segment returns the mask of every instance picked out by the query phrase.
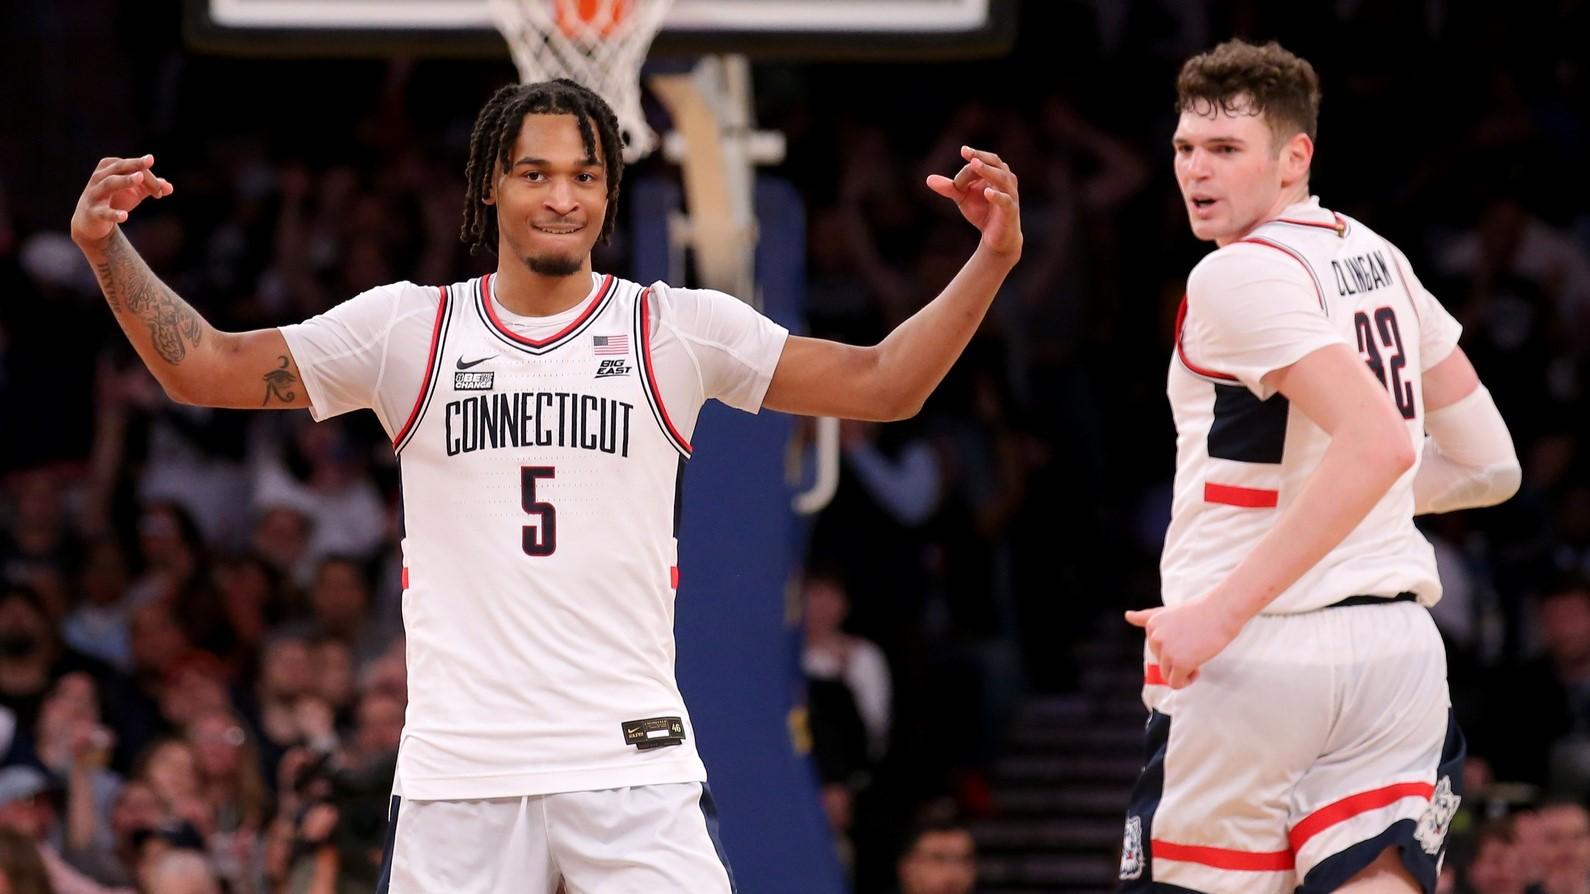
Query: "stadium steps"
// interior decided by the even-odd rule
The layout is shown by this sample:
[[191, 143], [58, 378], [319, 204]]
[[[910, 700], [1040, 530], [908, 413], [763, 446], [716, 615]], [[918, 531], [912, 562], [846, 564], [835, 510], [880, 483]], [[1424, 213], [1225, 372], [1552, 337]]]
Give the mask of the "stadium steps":
[[991, 894], [1103, 894], [1114, 890], [1124, 813], [1131, 785], [1141, 767], [1144, 712], [1139, 696], [1142, 679], [1141, 639], [1127, 633], [1097, 638], [1083, 647], [1078, 692], [1031, 697], [1021, 706], [989, 779], [992, 814], [970, 824], [979, 849], [979, 892]]

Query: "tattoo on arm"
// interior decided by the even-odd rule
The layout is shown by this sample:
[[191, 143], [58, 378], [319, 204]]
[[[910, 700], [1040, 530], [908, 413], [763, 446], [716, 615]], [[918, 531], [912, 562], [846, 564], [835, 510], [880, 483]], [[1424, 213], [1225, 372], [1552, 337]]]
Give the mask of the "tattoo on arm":
[[265, 396], [261, 406], [269, 406], [273, 398], [284, 404], [291, 404], [297, 397], [296, 392], [290, 389], [298, 382], [298, 378], [289, 370], [289, 358], [285, 355], [278, 355], [279, 366], [265, 373], [263, 377], [266, 387]]
[[104, 260], [94, 266], [112, 311], [120, 315], [125, 311], [135, 316], [147, 326], [152, 347], [167, 363], [178, 366], [185, 358], [189, 347], [198, 347], [203, 333], [203, 322], [196, 311], [160, 280], [144, 263], [121, 233], [117, 231], [107, 247]]
[[113, 313], [118, 315], [121, 311], [121, 306], [118, 298], [113, 269], [108, 260], [98, 262], [94, 265], [96, 274], [106, 298]]

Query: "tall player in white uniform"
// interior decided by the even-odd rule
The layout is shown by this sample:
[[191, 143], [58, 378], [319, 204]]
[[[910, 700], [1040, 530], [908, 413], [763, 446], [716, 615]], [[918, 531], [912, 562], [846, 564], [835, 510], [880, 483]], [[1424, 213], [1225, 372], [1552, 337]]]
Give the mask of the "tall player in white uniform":
[[1178, 81], [1179, 125], [1174, 136], [1175, 169], [1194, 235], [1218, 245], [1189, 275], [1167, 386], [1178, 434], [1173, 509], [1162, 560], [1163, 608], [1127, 613], [1147, 633], [1148, 758], [1129, 807], [1121, 870], [1124, 890], [1222, 892], [1432, 892], [1458, 792], [1463, 739], [1451, 721], [1442, 644], [1427, 610], [1442, 594], [1430, 546], [1413, 525], [1414, 514], [1498, 503], [1516, 491], [1520, 475], [1508, 430], [1457, 342], [1461, 327], [1417, 281], [1404, 254], [1362, 223], [1326, 209], [1308, 193], [1319, 97], [1314, 69], [1280, 47], [1231, 41], [1186, 62]]
[[406, 530], [404, 604], [411, 700], [400, 750], [384, 887], [395, 892], [553, 892], [729, 892], [734, 884], [720, 850], [688, 713], [675, 684], [673, 623], [678, 485], [699, 408], [710, 397], [739, 408], [881, 420], [913, 414], [964, 348], [1021, 250], [1016, 178], [994, 154], [963, 148], [965, 165], [953, 179], [935, 175], [927, 182], [983, 233], [979, 247], [940, 295], [875, 347], [857, 347], [793, 336], [733, 297], [716, 292], [641, 285], [591, 271], [590, 248], [611, 231], [622, 170], [618, 125], [606, 102], [572, 81], [506, 86], [481, 111], [471, 142], [463, 238], [499, 257], [495, 274], [445, 287], [399, 283], [376, 288], [300, 325], [238, 334], [217, 332], [148, 270], [117, 227], [141, 200], [171, 195], [172, 185], [152, 173], [153, 157], [103, 160], [86, 187], [73, 220], [73, 235], [94, 266], [111, 308], [151, 371], [175, 400], [218, 407], [308, 407], [317, 419], [365, 407], [376, 412], [401, 459]]

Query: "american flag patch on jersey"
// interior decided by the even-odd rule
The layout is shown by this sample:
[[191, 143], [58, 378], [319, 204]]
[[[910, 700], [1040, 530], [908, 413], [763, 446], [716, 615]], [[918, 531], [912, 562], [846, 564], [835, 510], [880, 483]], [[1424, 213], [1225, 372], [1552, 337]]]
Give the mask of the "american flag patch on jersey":
[[629, 351], [629, 335], [601, 335], [593, 336], [594, 352], [597, 356], [612, 355], [627, 355]]

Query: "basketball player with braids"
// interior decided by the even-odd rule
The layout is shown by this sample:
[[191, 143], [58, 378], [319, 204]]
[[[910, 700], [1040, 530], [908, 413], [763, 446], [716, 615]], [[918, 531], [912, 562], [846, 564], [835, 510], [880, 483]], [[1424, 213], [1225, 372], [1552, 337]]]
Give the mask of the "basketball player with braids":
[[1022, 249], [1016, 177], [995, 154], [965, 148], [959, 173], [927, 182], [981, 232], [980, 244], [942, 293], [875, 346], [859, 347], [794, 336], [735, 298], [716, 292], [635, 283], [592, 271], [591, 248], [612, 232], [623, 167], [618, 121], [604, 100], [571, 80], [505, 86], [481, 110], [471, 140], [463, 240], [498, 257], [494, 274], [441, 287], [402, 282], [375, 288], [301, 324], [243, 333], [218, 332], [152, 274], [117, 226], [145, 199], [172, 196], [174, 186], [154, 173], [152, 157], [104, 159], [90, 178], [73, 218], [72, 235], [92, 263], [112, 311], [151, 372], [177, 401], [216, 407], [308, 408], [317, 420], [362, 408], [374, 411], [400, 456], [405, 520], [403, 601], [411, 698], [397, 768], [383, 888], [395, 892], [603, 891], [730, 892], [735, 884], [716, 842], [714, 813], [689, 718], [673, 677], [677, 493], [699, 408], [711, 397], [737, 408], [874, 420], [902, 419], [915, 413], [964, 348]]
[[1218, 246], [1192, 269], [1177, 323], [1167, 389], [1178, 434], [1172, 517], [1161, 562], [1163, 607], [1126, 613], [1130, 622], [1146, 629], [1149, 759], [1132, 795], [1123, 846], [1122, 891], [1263, 893], [1432, 892], [1460, 793], [1463, 738], [1451, 719], [1444, 650], [1427, 608], [1442, 595], [1431, 546], [1412, 524], [1415, 514], [1497, 504], [1517, 490], [1521, 474], [1507, 427], [1458, 343], [1460, 325], [1418, 281], [1402, 251], [1358, 221], [1325, 208], [1308, 192], [1320, 94], [1311, 65], [1278, 46], [1231, 41], [1186, 62], [1178, 81], [1179, 124], [1173, 138], [1175, 171], [1193, 234]]

